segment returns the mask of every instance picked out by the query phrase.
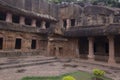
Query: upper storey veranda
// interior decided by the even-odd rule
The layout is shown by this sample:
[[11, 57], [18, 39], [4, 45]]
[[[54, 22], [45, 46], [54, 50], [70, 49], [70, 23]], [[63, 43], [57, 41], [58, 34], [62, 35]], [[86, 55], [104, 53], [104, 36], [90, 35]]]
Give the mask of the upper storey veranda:
[[120, 24], [120, 9], [116, 8], [113, 8], [104, 6], [92, 5], [88, 5], [84, 7], [79, 6], [81, 5], [75, 4], [62, 4], [61, 6], [60, 4], [59, 19], [60, 23], [59, 21], [61, 27], [65, 29], [65, 35], [68, 36], [74, 37], [85, 36], [91, 36], [100, 35], [119, 34], [120, 26], [119, 28]]
[[57, 15], [58, 9], [58, 8], [56, 4], [48, 3], [47, 1], [43, 0], [0, 0], [0, 5], [1, 11], [13, 12], [14, 14], [18, 14], [32, 17], [36, 17], [39, 18], [40, 17], [44, 19], [56, 20], [58, 13]]
[[[0, 0], [0, 29], [10, 30], [21, 31], [22, 31], [22, 28], [25, 32], [29, 32], [28, 29], [32, 32], [42, 32], [46, 30], [48, 30], [48, 28], [55, 26], [55, 24], [57, 21], [58, 10], [58, 6], [55, 4], [49, 3], [44, 0]], [[12, 23], [12, 27], [11, 25]], [[14, 24], [15, 23], [17, 24]]]
[[64, 26], [62, 27], [67, 28], [75, 26], [83, 27], [96, 26], [101, 26], [113, 23], [119, 23], [119, 19], [120, 13], [119, 14], [120, 9], [112, 8], [104, 6], [93, 5], [85, 6], [87, 7], [82, 7], [78, 5], [74, 4], [69, 4], [65, 5], [61, 5], [59, 13], [59, 20], [60, 18], [62, 25], [60, 26]]

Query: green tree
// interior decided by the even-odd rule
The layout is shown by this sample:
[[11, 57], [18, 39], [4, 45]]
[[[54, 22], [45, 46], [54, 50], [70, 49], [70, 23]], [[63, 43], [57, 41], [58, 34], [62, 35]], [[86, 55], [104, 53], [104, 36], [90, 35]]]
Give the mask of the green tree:
[[106, 5], [112, 7], [120, 7], [120, 3], [119, 0], [79, 0], [82, 2], [88, 2], [88, 1], [92, 3], [93, 5], [97, 5], [98, 3], [102, 2]]
[[119, 0], [91, 0], [91, 4], [92, 3], [95, 5], [101, 2], [105, 3], [105, 5], [113, 7], [119, 7], [120, 3], [119, 4]]
[[120, 9], [120, 4], [119, 0], [48, 0], [55, 3], [68, 2], [77, 2], [77, 1], [85, 3], [89, 1], [90, 2], [94, 5], [96, 5], [101, 2], [103, 2], [105, 5], [113, 7], [119, 7]]
[[60, 3], [62, 1], [60, 0], [48, 0], [48, 1], [56, 3]]
[[48, 0], [51, 2], [57, 3], [66, 2], [75, 2], [79, 0]]

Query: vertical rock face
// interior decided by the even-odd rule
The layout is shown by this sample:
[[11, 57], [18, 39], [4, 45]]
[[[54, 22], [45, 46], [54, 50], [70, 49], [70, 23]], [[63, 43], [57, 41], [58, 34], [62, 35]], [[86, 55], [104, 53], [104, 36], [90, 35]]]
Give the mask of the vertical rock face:
[[24, 8], [24, 4], [25, 0], [1, 0], [11, 5], [17, 7], [25, 9]]
[[25, 4], [24, 2], [25, 6], [24, 9], [27, 10], [32, 11], [32, 0], [25, 0]]
[[[91, 5], [84, 7], [78, 6], [80, 5], [72, 4], [66, 4], [68, 5], [62, 4], [64, 5], [60, 5], [59, 16], [59, 18], [61, 22], [60, 21], [60, 26], [62, 26], [61, 23], [62, 25], [62, 20], [64, 24], [68, 24], [64, 22], [66, 21], [64, 20], [70, 19], [71, 21], [70, 25], [73, 24], [75, 24], [75, 26], [85, 26], [83, 27], [92, 26], [107, 25], [107, 24], [114, 23], [114, 20], [118, 21], [117, 20], [115, 17], [114, 19], [115, 15], [114, 13], [117, 12], [111, 8], [105, 7], [106, 6]], [[72, 27], [71, 25], [70, 27]]]
[[14, 7], [20, 8], [23, 9], [30, 11], [33, 11], [37, 13], [47, 14], [53, 16], [53, 17], [57, 17], [58, 6], [56, 4], [50, 3], [49, 3], [45, 0], [1, 0], [3, 1]]

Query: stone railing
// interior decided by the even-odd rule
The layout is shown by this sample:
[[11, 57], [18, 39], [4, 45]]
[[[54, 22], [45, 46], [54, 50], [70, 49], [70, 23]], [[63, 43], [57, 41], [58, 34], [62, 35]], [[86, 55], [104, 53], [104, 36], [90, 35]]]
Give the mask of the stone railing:
[[3, 30], [13, 31], [26, 32], [34, 33], [47, 34], [48, 30], [49, 29], [41, 29], [37, 27], [33, 27], [28, 25], [22, 25], [14, 23], [9, 23], [4, 21], [0, 21], [0, 29]]

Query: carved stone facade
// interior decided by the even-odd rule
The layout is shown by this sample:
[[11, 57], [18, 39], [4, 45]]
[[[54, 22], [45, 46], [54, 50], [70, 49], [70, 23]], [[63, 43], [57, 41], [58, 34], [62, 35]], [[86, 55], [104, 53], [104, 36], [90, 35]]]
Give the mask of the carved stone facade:
[[[0, 3], [0, 57], [20, 56], [39, 55], [52, 56], [60, 58], [76, 58], [87, 59], [93, 61], [93, 60], [100, 61], [106, 61], [110, 64], [113, 64], [120, 63], [120, 26], [119, 22], [120, 22], [119, 18], [120, 14], [120, 9], [112, 8], [104, 6], [92, 5], [90, 5], [83, 7], [77, 4], [62, 4], [58, 5], [46, 2], [45, 0], [17, 0], [17, 2], [14, 0], [1, 0]], [[18, 5], [18, 3], [19, 2], [21, 5]], [[41, 6], [44, 4], [44, 7]]]
[[[37, 52], [41, 52], [39, 51], [43, 52], [43, 54], [47, 53], [44, 51], [48, 50], [46, 48], [42, 48], [44, 47], [42, 46], [47, 47], [47, 39], [43, 38], [45, 37], [40, 36], [37, 34], [28, 33], [24, 32], [20, 32], [10, 31], [0, 30], [1, 34], [0, 32], [0, 46], [1, 44], [0, 57], [6, 56], [3, 54], [5, 53], [6, 55], [7, 56], [11, 54], [12, 52], [16, 52], [16, 56], [17, 54], [17, 52], [21, 52], [21, 54], [19, 54], [20, 56], [25, 55], [30, 55], [28, 54], [23, 54], [26, 52], [30, 53], [29, 52], [35, 53], [34, 52], [34, 51]], [[15, 56], [14, 54], [13, 56]]]

